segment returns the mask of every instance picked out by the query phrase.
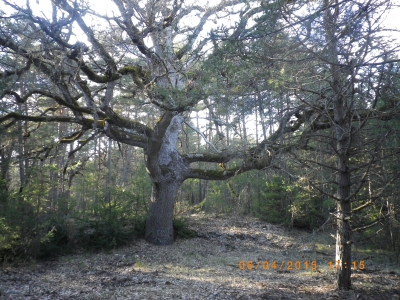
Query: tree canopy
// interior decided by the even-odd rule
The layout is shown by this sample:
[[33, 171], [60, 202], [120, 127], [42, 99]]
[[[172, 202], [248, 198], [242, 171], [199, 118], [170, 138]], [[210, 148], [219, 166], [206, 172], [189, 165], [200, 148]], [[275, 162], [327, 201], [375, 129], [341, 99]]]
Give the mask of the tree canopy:
[[[86, 1], [57, 0], [17, 3], [3, 0], [4, 12], [0, 19], [0, 98], [0, 133], [6, 142], [1, 145], [1, 183], [7, 190], [12, 152], [18, 152], [20, 193], [29, 179], [28, 169], [40, 160], [51, 159], [57, 149], [64, 147], [64, 156], [58, 162], [69, 186], [79, 170], [72, 168], [88, 160], [93, 150], [89, 150], [86, 159], [76, 154], [96, 146], [97, 142], [105, 137], [117, 142], [120, 152], [125, 145], [143, 149], [145, 167], [152, 181], [152, 190], [146, 226], [146, 239], [151, 243], [163, 245], [172, 243], [174, 238], [172, 221], [175, 203], [181, 185], [186, 179], [225, 180], [253, 170], [279, 169], [293, 177], [284, 162], [290, 159], [308, 170], [318, 170], [318, 176], [304, 176], [311, 186], [336, 203], [337, 236], [337, 261], [351, 263], [351, 232], [367, 226], [353, 221], [354, 213], [375, 203], [381, 192], [365, 194], [376, 178], [371, 170], [387, 159], [398, 156], [398, 146], [391, 148], [388, 141], [396, 135], [399, 106], [398, 74], [399, 70], [398, 45], [386, 33], [383, 20], [394, 4], [385, 0], [367, 1], [257, 1], [233, 0], [202, 4], [194, 1], [170, 0], [153, 1], [113, 0], [105, 12]], [[46, 138], [35, 141], [34, 146], [28, 150], [28, 138], [33, 139], [41, 126], [50, 123], [58, 124]], [[338, 288], [350, 288], [350, 270], [342, 266], [338, 270]], [[199, 122], [199, 114], [205, 115], [205, 130]], [[397, 176], [395, 171], [385, 181], [393, 183]], [[106, 164], [111, 168], [112, 155], [108, 155]], [[48, 10], [38, 7], [47, 4]], [[370, 223], [379, 222], [380, 216]]]

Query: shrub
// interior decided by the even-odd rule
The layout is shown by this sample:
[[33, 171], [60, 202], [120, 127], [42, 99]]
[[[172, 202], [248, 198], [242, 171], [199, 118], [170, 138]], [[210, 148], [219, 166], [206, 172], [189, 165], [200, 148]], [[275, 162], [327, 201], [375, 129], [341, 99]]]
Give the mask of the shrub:
[[174, 234], [175, 238], [177, 236], [183, 238], [192, 238], [196, 236], [197, 236], [196, 232], [193, 230], [189, 228], [188, 220], [184, 218], [175, 218], [173, 221]]
[[38, 238], [40, 242], [38, 251], [36, 255], [36, 259], [47, 259], [59, 256], [68, 253], [72, 252], [72, 250], [69, 243], [70, 229], [65, 219], [61, 218], [55, 218], [47, 221], [41, 226], [40, 234]]
[[261, 219], [270, 223], [289, 224], [290, 222], [290, 216], [288, 212], [287, 208], [293, 196], [293, 194], [290, 187], [285, 184], [283, 177], [279, 176], [274, 176], [270, 182], [266, 182], [266, 186], [265, 190], [261, 192], [262, 197], [255, 201], [254, 210], [255, 215]]
[[135, 216], [132, 223], [133, 223], [133, 233], [136, 237], [140, 238], [144, 238], [145, 237], [146, 221], [146, 215], [142, 214], [144, 215], [139, 215]]
[[80, 247], [87, 250], [108, 250], [128, 244], [130, 241], [134, 232], [133, 228], [130, 225], [129, 219], [123, 215], [118, 207], [114, 206], [103, 206], [98, 212], [97, 216], [86, 217], [82, 219], [78, 219], [79, 223], [77, 233], [73, 241]]

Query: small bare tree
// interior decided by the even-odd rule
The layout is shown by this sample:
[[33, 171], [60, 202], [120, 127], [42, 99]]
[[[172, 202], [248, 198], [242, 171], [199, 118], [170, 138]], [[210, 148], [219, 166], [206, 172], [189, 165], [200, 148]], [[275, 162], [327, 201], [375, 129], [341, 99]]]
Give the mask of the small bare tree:
[[[334, 165], [328, 160], [323, 161], [309, 158], [301, 160], [305, 167], [315, 165], [330, 171], [331, 175], [322, 180], [313, 180], [309, 183], [323, 194], [336, 202], [336, 211], [334, 215], [337, 227], [336, 237], [336, 253], [337, 285], [339, 289], [351, 289], [351, 269], [359, 266], [359, 262], [353, 262], [351, 252], [354, 241], [352, 233], [375, 225], [388, 215], [381, 215], [367, 224], [362, 223], [357, 215], [364, 209], [376, 204], [385, 187], [389, 186], [395, 177], [390, 178], [378, 189], [369, 193], [368, 197], [364, 197], [378, 164], [383, 158], [382, 151], [390, 156], [396, 153], [384, 147], [395, 132], [387, 124], [391, 119], [399, 117], [398, 95], [392, 94], [390, 100], [382, 93], [389, 87], [388, 83], [397, 76], [393, 72], [393, 65], [400, 61], [394, 56], [399, 47], [392, 39], [383, 37], [382, 20], [391, 7], [391, 1], [352, 1], [325, 0], [307, 5], [312, 13], [299, 17], [293, 15], [286, 19], [288, 25], [296, 39], [298, 47], [295, 51], [302, 54], [299, 63], [297, 77], [290, 85], [296, 92], [297, 101], [312, 111], [308, 123], [301, 135], [299, 146], [320, 153], [326, 158], [334, 158]], [[382, 105], [386, 100], [393, 105]], [[328, 185], [334, 189], [321, 188]]]

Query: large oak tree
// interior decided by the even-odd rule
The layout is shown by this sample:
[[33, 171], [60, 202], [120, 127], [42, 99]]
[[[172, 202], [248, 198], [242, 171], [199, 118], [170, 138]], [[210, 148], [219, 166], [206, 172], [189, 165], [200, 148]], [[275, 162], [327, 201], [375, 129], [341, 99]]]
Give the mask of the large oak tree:
[[[107, 13], [96, 11], [83, 1], [52, 0], [52, 13], [40, 13], [29, 1], [23, 6], [2, 0], [13, 11], [3, 17], [0, 31], [2, 94], [9, 108], [0, 115], [2, 129], [17, 126], [20, 121], [37, 123], [48, 122], [74, 124], [58, 142], [72, 144], [72, 153], [100, 134], [122, 143], [143, 149], [147, 168], [153, 187], [146, 229], [146, 238], [151, 243], [165, 245], [173, 242], [173, 210], [179, 187], [187, 179], [224, 180], [250, 170], [267, 168], [282, 153], [295, 153], [299, 149], [315, 152], [315, 142], [325, 141], [336, 160], [336, 165], [326, 165], [336, 176], [336, 194], [320, 190], [336, 201], [338, 281], [338, 288], [351, 288], [350, 272], [351, 259], [352, 215], [365, 204], [354, 207], [355, 199], [378, 156], [377, 143], [383, 140], [373, 136], [368, 144], [360, 142], [372, 122], [383, 122], [399, 116], [398, 99], [393, 98], [381, 106], [383, 91], [388, 88], [387, 66], [396, 62], [393, 58], [395, 48], [389, 43], [380, 49], [379, 15], [385, 11], [386, 1], [263, 1], [259, 3], [239, 0], [225, 1], [211, 5], [164, 0], [158, 1], [113, 0]], [[263, 131], [264, 140], [254, 146], [244, 146], [242, 150], [220, 149], [207, 140], [210, 152], [188, 153], [178, 146], [179, 135], [185, 126], [202, 134], [190, 121], [191, 112], [201, 102], [206, 108], [216, 103], [215, 99], [223, 94], [225, 108], [233, 108], [237, 99], [249, 94], [256, 100], [254, 106], [262, 110], [267, 89], [278, 89], [288, 101], [277, 103], [281, 108], [269, 136]], [[121, 94], [136, 104], [126, 108], [136, 110], [137, 119], [128, 118], [126, 113], [114, 109]], [[17, 108], [29, 101], [38, 102], [44, 99], [52, 101], [48, 108], [22, 111]], [[153, 124], [144, 122], [139, 115], [149, 113], [149, 105], [160, 115]], [[361, 166], [353, 162], [360, 157], [359, 147], [369, 151], [370, 161]], [[222, 169], [200, 168], [201, 163], [224, 164], [235, 161]], [[211, 24], [221, 20], [228, 22], [209, 30]], [[217, 77], [224, 83], [223, 88], [214, 88]], [[305, 14], [304, 3], [309, 3], [309, 13]], [[222, 123], [214, 121], [218, 133]], [[228, 16], [236, 20], [230, 26]], [[352, 176], [361, 179], [352, 183]]]
[[[292, 115], [301, 116], [301, 108], [296, 108], [285, 113], [275, 133], [263, 142], [244, 151], [221, 150], [211, 144], [209, 153], [185, 153], [177, 147], [182, 126], [187, 126], [201, 134], [189, 121], [190, 111], [201, 101], [208, 103], [207, 98], [212, 95], [211, 82], [202, 68], [212, 49], [221, 40], [239, 40], [255, 25], [249, 21], [259, 13], [268, 10], [268, 2], [259, 5], [245, 1], [222, 1], [216, 4], [204, 5], [176, 0], [172, 1], [131, 1], [113, 0], [106, 13], [98, 12], [83, 1], [51, 0], [51, 13], [41, 13], [39, 9], [28, 1], [23, 5], [4, 0], [9, 14], [2, 17], [2, 28], [0, 32], [0, 43], [3, 55], [2, 66], [2, 77], [12, 81], [2, 93], [4, 100], [20, 104], [43, 99], [51, 100], [53, 104], [44, 110], [28, 110], [24, 112], [12, 109], [1, 115], [0, 122], [4, 128], [10, 128], [20, 121], [31, 122], [53, 122], [79, 125], [78, 129], [71, 126], [67, 134], [59, 139], [59, 143], [71, 143], [75, 152], [97, 135], [102, 134], [112, 139], [144, 150], [146, 167], [153, 183], [153, 188], [146, 229], [146, 238], [151, 243], [165, 245], [173, 243], [173, 228], [172, 224], [174, 204], [180, 185], [188, 178], [212, 180], [223, 180], [247, 171], [267, 167], [274, 153], [267, 149], [283, 134], [293, 130], [287, 126]], [[160, 116], [153, 126], [142, 121], [132, 119], [114, 109], [116, 98], [122, 94], [141, 104], [144, 113], [148, 113], [147, 106], [155, 106]], [[230, 168], [215, 170], [199, 168], [197, 162], [216, 163], [226, 163], [235, 159], [241, 161]], [[220, 20], [227, 22], [210, 32], [210, 25]], [[228, 17], [238, 20], [230, 25]], [[270, 9], [280, 7], [275, 2]]]

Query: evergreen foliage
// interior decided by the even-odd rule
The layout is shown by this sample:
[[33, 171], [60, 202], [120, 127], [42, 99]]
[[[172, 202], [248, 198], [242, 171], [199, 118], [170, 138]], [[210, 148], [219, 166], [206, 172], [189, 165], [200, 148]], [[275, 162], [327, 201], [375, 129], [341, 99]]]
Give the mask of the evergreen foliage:
[[262, 197], [256, 202], [255, 209], [256, 215], [258, 215], [261, 219], [271, 223], [280, 224], [290, 224], [290, 216], [288, 213], [288, 208], [287, 203], [291, 200], [294, 195], [291, 191], [290, 187], [286, 185], [283, 178], [279, 176], [273, 176], [271, 180], [267, 182], [264, 191], [261, 192]]
[[[228, 2], [205, 10], [182, 1], [157, 1], [149, 5], [131, 5], [126, 1], [116, 1], [123, 12], [100, 28], [89, 28], [85, 23], [83, 11], [95, 19], [104, 20], [100, 15], [84, 10], [83, 3], [64, 1], [54, 1], [53, 21], [62, 25], [57, 32], [49, 20], [37, 15], [34, 9], [5, 3], [18, 11], [18, 19], [10, 15], [0, 19], [0, 208], [0, 261], [44, 259], [82, 249], [90, 251], [108, 250], [128, 244], [146, 235], [146, 223], [168, 233], [149, 241], [161, 244], [171, 243], [172, 230], [183, 239], [195, 236], [183, 214], [191, 212], [253, 215], [267, 222], [315, 230], [326, 224], [337, 224], [337, 241], [345, 235], [347, 240], [336, 247], [364, 241], [400, 253], [399, 215], [400, 141], [400, 66], [395, 42], [381, 35], [380, 18], [390, 6], [390, 1], [370, 1], [364, 8], [361, 1], [250, 1], [241, 8]], [[202, 31], [211, 16], [216, 20], [220, 13], [238, 18], [238, 22], [214, 27], [207, 35]], [[71, 39], [75, 25], [80, 25], [89, 46]], [[203, 15], [197, 27], [189, 27], [180, 18], [192, 15]], [[141, 20], [131, 21], [137, 16], [146, 16], [146, 23]], [[351, 257], [351, 246], [347, 246], [347, 260]], [[149, 213], [161, 201], [157, 213]], [[349, 281], [340, 287], [349, 288]]]

